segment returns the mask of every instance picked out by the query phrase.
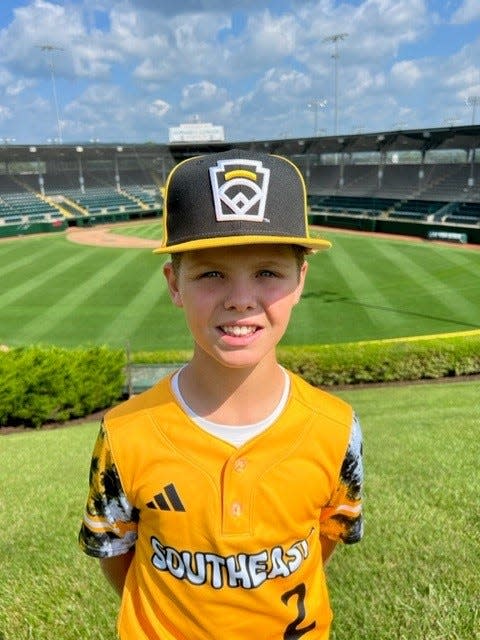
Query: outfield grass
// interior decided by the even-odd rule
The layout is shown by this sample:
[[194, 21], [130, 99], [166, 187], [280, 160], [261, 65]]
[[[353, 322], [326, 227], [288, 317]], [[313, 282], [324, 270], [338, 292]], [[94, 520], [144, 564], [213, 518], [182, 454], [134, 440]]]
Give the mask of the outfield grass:
[[[161, 271], [164, 259], [147, 250], [90, 247], [71, 243], [62, 235], [49, 234], [43, 237], [0, 242], [0, 272], [3, 278], [0, 293], [0, 343], [19, 345], [37, 343], [76, 346], [80, 344], [105, 344], [124, 347], [128, 341], [133, 350], [190, 348], [190, 341], [181, 312], [170, 303]], [[342, 342], [470, 330], [480, 326], [480, 288], [477, 283], [480, 270], [480, 252], [459, 247], [348, 234], [329, 230], [324, 235], [333, 241], [334, 249], [309, 258], [310, 268], [302, 303], [295, 308], [292, 322], [284, 338], [284, 344], [310, 344]], [[161, 225], [158, 221], [115, 229], [115, 233], [125, 233], [143, 237], [159, 237]]]
[[[328, 572], [335, 621], [331, 640], [480, 640], [480, 601], [478, 597], [480, 526], [478, 511], [478, 427], [480, 420], [477, 383], [463, 382], [352, 390], [338, 393], [354, 404], [363, 423], [367, 477], [365, 494], [366, 528], [363, 543], [339, 549], [329, 565]], [[69, 428], [1, 437], [0, 500], [2, 523], [0, 530], [0, 639], [14, 640], [113, 640], [118, 600], [100, 576], [96, 562], [84, 556], [77, 547], [76, 539], [86, 494], [89, 459], [98, 424], [87, 424]]]

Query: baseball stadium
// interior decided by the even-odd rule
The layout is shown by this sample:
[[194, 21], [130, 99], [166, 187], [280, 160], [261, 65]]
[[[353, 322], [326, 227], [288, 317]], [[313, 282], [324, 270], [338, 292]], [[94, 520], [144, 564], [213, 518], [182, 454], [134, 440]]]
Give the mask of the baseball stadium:
[[[332, 250], [309, 258], [309, 279], [280, 348], [289, 364], [299, 361], [298, 370], [308, 376], [305, 354], [324, 352], [339, 372], [336, 379], [318, 381], [354, 405], [363, 423], [367, 475], [365, 540], [347, 551], [339, 550], [327, 571], [335, 616], [331, 640], [358, 638], [366, 640], [480, 640], [480, 633], [478, 476], [480, 327], [480, 126], [474, 125], [303, 138], [197, 143], [3, 145], [0, 149], [0, 370], [5, 381], [0, 392], [0, 449], [2, 456], [0, 505], [9, 524], [0, 531], [1, 549], [9, 567], [0, 581], [0, 640], [107, 640], [113, 638], [118, 601], [74, 544], [86, 488], [79, 480], [88, 476], [89, 454], [107, 401], [97, 400], [84, 415], [72, 415], [48, 408], [41, 424], [28, 423], [25, 410], [41, 352], [62, 354], [65, 370], [80, 351], [110, 350], [121, 363], [123, 395], [140, 392], [187, 358], [192, 345], [180, 311], [171, 304], [162, 276], [162, 258], [153, 254], [162, 237], [163, 190], [170, 169], [187, 158], [235, 148], [287, 156], [299, 169], [306, 184], [311, 232], [332, 241]], [[362, 375], [341, 376], [369, 348], [384, 373], [378, 377], [371, 362], [362, 362]], [[9, 372], [8, 357], [27, 352], [30, 358], [23, 374]], [[85, 379], [69, 372], [69, 387], [82, 387]], [[44, 378], [40, 395], [44, 405], [50, 388]], [[5, 409], [14, 388], [21, 400]], [[400, 363], [416, 346], [407, 368]], [[398, 377], [389, 359], [397, 359]], [[61, 378], [61, 371], [52, 376], [52, 385]], [[95, 380], [84, 385], [92, 394]], [[52, 560], [51, 539], [57, 556]]]

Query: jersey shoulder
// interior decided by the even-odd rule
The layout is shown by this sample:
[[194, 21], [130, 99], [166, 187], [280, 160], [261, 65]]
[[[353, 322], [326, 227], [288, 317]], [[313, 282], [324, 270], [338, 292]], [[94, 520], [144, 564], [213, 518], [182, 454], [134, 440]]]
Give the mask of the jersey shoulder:
[[349, 428], [351, 427], [354, 415], [353, 409], [350, 404], [333, 394], [315, 387], [306, 381], [299, 375], [289, 372], [292, 387], [292, 395], [297, 401], [301, 403], [313, 413], [338, 423], [344, 424]]
[[149, 389], [139, 394], [132, 397], [109, 410], [104, 417], [104, 424], [110, 427], [127, 423], [131, 423], [136, 417], [160, 406], [164, 405], [166, 406], [174, 402], [170, 386], [171, 374], [162, 379]]

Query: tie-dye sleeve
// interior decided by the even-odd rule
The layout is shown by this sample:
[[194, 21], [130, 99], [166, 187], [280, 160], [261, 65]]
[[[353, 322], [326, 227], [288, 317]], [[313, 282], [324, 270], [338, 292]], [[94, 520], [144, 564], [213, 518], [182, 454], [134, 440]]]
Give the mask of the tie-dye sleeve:
[[328, 538], [350, 544], [360, 541], [363, 535], [362, 495], [363, 481], [363, 449], [361, 428], [358, 418], [354, 415], [349, 443], [346, 452], [341, 469], [337, 488], [330, 503], [322, 511], [320, 522], [320, 533]]
[[90, 470], [89, 485], [89, 490], [85, 512], [79, 535], [79, 542], [82, 549], [89, 555], [100, 558], [117, 556], [126, 553], [134, 547], [137, 535], [138, 512], [129, 502], [123, 490], [117, 470], [113, 461], [106, 432], [102, 425], [93, 450]]

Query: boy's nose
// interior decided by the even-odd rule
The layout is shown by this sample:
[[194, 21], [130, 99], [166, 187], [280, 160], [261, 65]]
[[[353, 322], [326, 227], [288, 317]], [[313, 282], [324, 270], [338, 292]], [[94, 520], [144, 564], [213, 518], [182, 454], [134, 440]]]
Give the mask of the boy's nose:
[[232, 282], [226, 295], [224, 301], [224, 307], [227, 309], [235, 309], [239, 311], [243, 311], [255, 308], [257, 305], [256, 298], [250, 282]]

